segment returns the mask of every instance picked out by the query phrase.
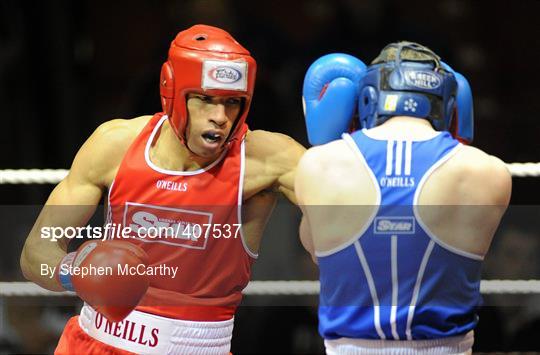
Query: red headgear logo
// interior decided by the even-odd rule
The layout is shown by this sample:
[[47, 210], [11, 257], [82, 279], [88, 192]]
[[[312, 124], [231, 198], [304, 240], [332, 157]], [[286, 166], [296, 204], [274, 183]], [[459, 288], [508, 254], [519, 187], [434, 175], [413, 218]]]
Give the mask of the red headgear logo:
[[226, 67], [220, 67], [213, 69], [209, 72], [209, 76], [213, 78], [215, 81], [226, 84], [228, 83], [232, 83], [236, 82], [242, 78], [242, 74], [234, 68]]

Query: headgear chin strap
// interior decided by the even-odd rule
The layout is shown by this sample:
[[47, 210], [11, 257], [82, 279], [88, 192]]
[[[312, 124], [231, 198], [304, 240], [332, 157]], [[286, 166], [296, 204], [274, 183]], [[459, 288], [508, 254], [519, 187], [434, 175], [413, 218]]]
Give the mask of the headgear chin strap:
[[162, 65], [160, 84], [160, 93], [163, 110], [167, 115], [172, 128], [181, 140], [186, 144], [186, 129], [188, 121], [188, 113], [186, 103], [188, 93], [198, 93], [211, 96], [235, 96], [244, 98], [242, 109], [229, 135], [227, 142], [240, 138], [247, 132], [246, 120], [254, 90], [256, 71], [256, 63], [248, 51], [235, 40], [228, 32], [215, 27], [204, 25], [196, 25], [179, 33], [171, 44], [167, 61]]
[[[427, 48], [418, 44], [409, 42], [404, 42], [396, 44], [390, 44], [380, 53], [384, 53], [390, 47], [396, 47], [394, 60], [389, 61], [379, 58], [375, 59], [375, 64], [368, 67], [366, 73], [360, 80], [360, 90], [358, 108], [361, 127], [366, 128], [371, 128], [381, 124], [391, 117], [401, 115], [422, 118], [429, 120], [435, 129], [441, 131], [448, 130], [458, 139], [463, 133], [462, 139], [467, 142], [472, 141], [472, 97], [468, 83], [465, 89], [459, 88], [463, 92], [458, 92], [458, 82], [454, 73], [449, 67], [442, 63], [437, 55]], [[468, 121], [471, 129], [460, 132], [459, 128], [468, 124], [455, 125], [463, 120], [456, 118], [456, 103], [459, 107], [465, 101], [470, 103], [468, 112], [458, 112], [465, 115], [463, 122]], [[405, 48], [427, 55], [420, 57], [429, 59], [402, 59], [402, 52]], [[461, 95], [466, 97], [459, 102], [455, 99]]]

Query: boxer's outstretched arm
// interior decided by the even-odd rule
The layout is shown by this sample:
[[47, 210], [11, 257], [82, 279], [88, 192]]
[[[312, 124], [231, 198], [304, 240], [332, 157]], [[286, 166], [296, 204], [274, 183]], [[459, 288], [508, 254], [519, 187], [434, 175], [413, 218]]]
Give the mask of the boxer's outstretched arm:
[[282, 193], [292, 202], [296, 204], [296, 197], [294, 193], [294, 184], [297, 164], [306, 150], [303, 146], [290, 137], [286, 135], [278, 133], [257, 130], [255, 131], [250, 131], [246, 139], [247, 143], [246, 154], [251, 166], [251, 176], [247, 180], [263, 189], [277, 191]]
[[277, 188], [282, 193], [294, 204], [298, 204], [294, 190], [294, 181], [296, 177], [296, 169], [300, 160], [306, 151], [306, 149], [299, 143], [290, 137], [284, 135], [280, 135], [276, 138], [282, 140], [281, 144], [279, 145], [280, 149], [283, 149], [282, 153], [284, 156], [283, 164], [280, 166], [282, 170], [277, 180]]
[[108, 181], [112, 179], [118, 160], [122, 158], [128, 136], [122, 120], [114, 120], [101, 125], [83, 145], [78, 152], [74, 160], [69, 173], [64, 180], [59, 183], [50, 195], [27, 238], [21, 254], [20, 263], [23, 274], [28, 279], [47, 289], [57, 291], [63, 290], [55, 278], [51, 276], [52, 271], [66, 254], [68, 239], [64, 238], [53, 241], [42, 234], [42, 227], [71, 227], [84, 226], [92, 216], [101, 198], [103, 190], [108, 186]]

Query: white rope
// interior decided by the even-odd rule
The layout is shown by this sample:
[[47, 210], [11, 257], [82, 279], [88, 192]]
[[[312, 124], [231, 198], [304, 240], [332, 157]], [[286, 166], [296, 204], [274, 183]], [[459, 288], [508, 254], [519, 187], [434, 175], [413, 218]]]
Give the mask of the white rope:
[[0, 296], [65, 296], [73, 296], [76, 294], [72, 292], [56, 292], [45, 289], [41, 287], [36, 284], [29, 282], [0, 282]]
[[481, 293], [486, 294], [536, 294], [536, 293], [540, 294], [540, 280], [482, 280], [480, 287]]
[[[243, 292], [246, 295], [270, 296], [285, 295], [318, 295], [320, 288], [319, 281], [251, 281]], [[540, 280], [482, 280], [480, 289], [482, 294], [540, 294]], [[47, 290], [33, 283], [27, 282], [0, 282], [0, 297], [27, 296], [74, 296], [75, 294], [71, 292], [55, 292]]]
[[[68, 170], [62, 169], [20, 169], [18, 170], [10, 169], [0, 170], [0, 184], [55, 184], [59, 182], [68, 174]], [[513, 177], [536, 177], [540, 176], [540, 163], [508, 163], [506, 164]]]
[[540, 163], [508, 163], [506, 164], [513, 177], [514, 176], [519, 177], [536, 177], [540, 176]]
[[68, 174], [68, 170], [62, 169], [20, 169], [18, 170], [9, 169], [5, 170], [0, 170], [0, 184], [55, 184], [59, 182]]
[[320, 287], [319, 281], [251, 281], [245, 289], [242, 294], [249, 295], [319, 295]]

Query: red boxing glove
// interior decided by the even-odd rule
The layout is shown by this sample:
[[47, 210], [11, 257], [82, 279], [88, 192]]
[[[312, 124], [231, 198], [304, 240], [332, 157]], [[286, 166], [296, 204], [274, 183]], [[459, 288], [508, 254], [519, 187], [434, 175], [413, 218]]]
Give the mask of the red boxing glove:
[[126, 273], [125, 271], [145, 270], [148, 263], [148, 257], [145, 251], [139, 247], [129, 242], [117, 240], [109, 240], [107, 241], [90, 241], [83, 244], [73, 256], [72, 252], [66, 256], [58, 266], [58, 279], [65, 288], [69, 289], [69, 280], [79, 297], [112, 322], [118, 322], [124, 319], [138, 304], [146, 292], [149, 285], [149, 280], [145, 273], [140, 274], [136, 272]]

